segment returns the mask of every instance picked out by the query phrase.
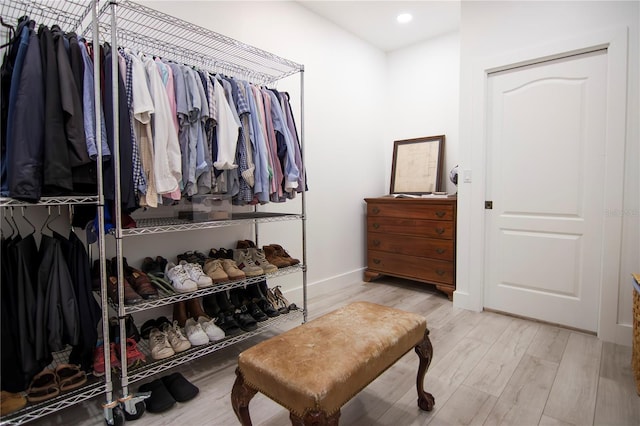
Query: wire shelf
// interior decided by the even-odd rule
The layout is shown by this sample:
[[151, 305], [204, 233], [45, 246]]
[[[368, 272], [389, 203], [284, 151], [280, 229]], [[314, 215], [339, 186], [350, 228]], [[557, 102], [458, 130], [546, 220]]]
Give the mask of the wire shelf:
[[31, 19], [36, 21], [37, 25], [43, 24], [50, 26], [56, 24], [60, 26], [63, 31], [70, 32], [77, 32], [89, 26], [91, 6], [91, 2], [86, 0], [67, 0], [63, 1], [57, 0], [13, 0], [0, 2], [0, 14], [6, 22], [12, 25], [17, 25], [17, 19], [26, 15]]
[[[20, 425], [34, 420], [46, 415], [53, 413], [104, 393], [106, 388], [104, 377], [97, 377], [92, 374], [87, 374], [87, 383], [80, 388], [70, 391], [61, 393], [57, 396], [48, 400], [38, 403], [29, 403], [22, 409], [6, 416], [0, 417], [0, 425]], [[64, 350], [52, 353], [53, 361], [47, 368], [54, 369], [59, 365], [68, 363], [69, 355], [71, 351], [71, 346]]]
[[145, 354], [149, 362], [139, 367], [128, 370], [128, 379], [130, 383], [152, 376], [177, 366], [196, 359], [261, 334], [281, 324], [292, 321], [302, 321], [303, 315], [303, 310], [297, 309], [259, 323], [256, 330], [245, 332], [233, 336], [229, 336], [222, 340], [214, 343], [193, 347], [185, 351], [166, 359], [155, 361], [150, 357], [150, 349], [147, 341], [142, 338], [138, 344], [139, 350]]
[[[146, 301], [131, 305], [124, 305], [124, 311], [125, 315], [143, 311], [153, 308], [169, 305], [174, 303], [204, 296], [263, 281], [273, 278], [303, 271], [304, 267], [299, 264], [294, 266], [279, 269], [275, 272], [254, 277], [250, 277], [244, 280], [230, 281], [215, 284], [210, 287], [186, 293], [170, 293], [164, 290], [158, 288], [159, 298], [157, 299]], [[117, 305], [110, 300], [109, 301], [110, 306], [117, 312], [118, 310]]]
[[[267, 84], [304, 70], [302, 65], [191, 23], [128, 0], [116, 1], [118, 42], [125, 47], [212, 72], [225, 74], [241, 78], [248, 81]], [[104, 40], [110, 41], [112, 29], [110, 23], [110, 3], [106, 2], [101, 8], [98, 16], [100, 33]], [[90, 31], [86, 29], [87, 37]]]
[[[219, 220], [203, 222], [194, 222], [186, 219], [174, 218], [156, 218], [140, 219], [136, 220], [137, 228], [122, 229], [121, 236], [131, 236], [193, 230], [207, 229], [257, 223], [274, 222], [294, 220], [300, 220], [303, 216], [299, 214], [275, 213], [256, 212], [254, 213], [232, 213], [232, 219], [226, 220]], [[110, 232], [115, 233], [115, 229]]]
[[28, 202], [6, 197], [0, 197], [0, 207], [18, 207], [41, 206], [62, 205], [75, 204], [73, 205], [86, 204], [97, 204], [99, 200], [97, 196], [70, 196], [66, 197], [41, 197], [37, 203]]

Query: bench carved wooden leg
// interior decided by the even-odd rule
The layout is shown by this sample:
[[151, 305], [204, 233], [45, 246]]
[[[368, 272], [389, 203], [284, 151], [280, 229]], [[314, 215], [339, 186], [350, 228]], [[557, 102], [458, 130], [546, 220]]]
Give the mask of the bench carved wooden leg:
[[248, 407], [250, 400], [254, 397], [257, 392], [247, 386], [241, 373], [238, 367], [236, 369], [236, 379], [233, 386], [231, 394], [231, 400], [233, 409], [238, 419], [243, 426], [252, 426]]
[[293, 413], [290, 413], [290, 417], [292, 426], [338, 426], [339, 423], [340, 411], [339, 411], [328, 417], [324, 411], [312, 411], [306, 413], [303, 418], [301, 418]]
[[425, 411], [432, 411], [435, 401], [433, 395], [424, 391], [424, 379], [432, 359], [433, 353], [433, 348], [429, 338], [429, 330], [426, 328], [423, 340], [415, 346], [415, 351], [420, 359], [416, 385], [417, 386], [418, 400], [418, 404], [419, 408]]

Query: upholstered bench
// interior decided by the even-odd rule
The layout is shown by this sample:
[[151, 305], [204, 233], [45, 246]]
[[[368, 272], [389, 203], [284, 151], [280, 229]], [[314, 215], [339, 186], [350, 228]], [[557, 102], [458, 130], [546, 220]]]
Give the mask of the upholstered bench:
[[290, 418], [293, 425], [338, 425], [341, 407], [410, 350], [414, 348], [419, 357], [417, 380], [418, 405], [422, 410], [431, 411], [434, 404], [434, 396], [424, 391], [423, 384], [425, 374], [430, 364], [433, 351], [425, 318], [419, 315], [367, 302], [355, 302], [258, 344], [240, 354], [236, 371], [237, 376], [231, 394], [232, 406], [238, 418], [244, 426], [252, 425], [249, 413], [249, 402], [258, 391], [290, 410]]

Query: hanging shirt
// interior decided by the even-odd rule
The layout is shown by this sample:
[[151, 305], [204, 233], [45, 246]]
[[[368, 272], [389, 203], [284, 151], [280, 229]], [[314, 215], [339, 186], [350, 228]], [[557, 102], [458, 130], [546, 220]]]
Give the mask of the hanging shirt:
[[265, 203], [269, 201], [269, 170], [265, 134], [260, 121], [260, 112], [255, 94], [252, 85], [245, 81], [243, 83], [246, 90], [248, 104], [250, 109], [251, 124], [250, 131], [251, 129], [250, 139], [253, 144], [253, 155], [255, 167], [254, 177], [255, 181], [254, 188], [254, 195], [260, 203]]
[[145, 191], [141, 194], [140, 201], [142, 206], [157, 207], [157, 199], [158, 197], [155, 180], [154, 166], [155, 162], [154, 157], [154, 146], [151, 121], [152, 115], [155, 111], [153, 100], [151, 96], [147, 82], [147, 77], [145, 68], [140, 58], [133, 54], [129, 51], [125, 50], [128, 59], [131, 63], [131, 80], [132, 102], [131, 109], [133, 117], [133, 129], [137, 143], [139, 148], [142, 172], [146, 182]]
[[170, 193], [178, 188], [182, 175], [180, 148], [177, 135], [171, 117], [171, 111], [164, 86], [155, 62], [152, 58], [145, 56], [142, 59], [150, 83], [149, 87], [154, 106], [154, 170], [156, 187], [158, 194]]
[[224, 89], [221, 84], [213, 77], [212, 81], [214, 85], [214, 98], [216, 105], [217, 117], [216, 117], [217, 149], [216, 161], [214, 163], [214, 167], [219, 170], [234, 169], [238, 167], [235, 163], [235, 155], [239, 131], [239, 125], [235, 120], [231, 109], [224, 93]]
[[295, 160], [295, 144], [287, 126], [285, 117], [280, 105], [278, 97], [271, 91], [265, 89], [262, 93], [271, 98], [271, 117], [275, 131], [282, 135], [286, 148], [286, 155], [284, 163], [285, 190], [290, 193], [298, 187], [298, 181], [300, 173]]
[[[93, 62], [88, 53], [85, 43], [81, 39], [78, 43], [85, 64], [83, 78], [83, 112], [85, 135], [89, 155], [91, 159], [95, 160], [97, 156], [97, 150], [96, 143], [97, 137], [96, 112], [96, 105], [94, 93], [94, 81]], [[101, 103], [98, 107], [100, 116], [100, 129], [102, 152], [103, 161], [109, 159], [111, 155], [107, 142], [107, 138], [104, 118], [104, 114]]]

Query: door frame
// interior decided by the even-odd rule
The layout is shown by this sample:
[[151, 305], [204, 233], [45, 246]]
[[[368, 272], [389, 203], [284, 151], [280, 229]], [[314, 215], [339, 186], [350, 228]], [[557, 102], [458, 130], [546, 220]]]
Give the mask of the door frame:
[[[461, 81], [461, 89], [467, 88], [472, 97], [466, 104], [461, 102], [461, 115], [465, 114], [462, 109], [467, 107], [466, 116], [471, 118], [469, 125], [460, 127], [461, 140], [466, 140], [467, 153], [461, 156], [462, 183], [458, 188], [458, 215], [457, 286], [454, 296], [454, 306], [479, 311], [483, 308], [485, 269], [485, 217], [484, 206], [486, 186], [488, 78], [490, 73], [605, 48], [607, 49], [607, 95], [606, 124], [607, 152], [605, 164], [605, 190], [604, 204], [608, 211], [621, 211], [623, 204], [624, 156], [626, 138], [627, 56], [627, 27], [618, 27], [557, 41], [539, 46], [525, 47], [517, 51], [493, 57], [476, 59], [473, 63], [471, 77], [467, 82]], [[618, 343], [627, 342], [631, 339], [630, 327], [618, 324], [618, 297], [620, 282], [620, 267], [622, 232], [622, 216], [604, 213], [602, 273], [600, 292], [598, 335], [601, 339]], [[473, 183], [465, 183], [465, 170], [473, 171]]]

